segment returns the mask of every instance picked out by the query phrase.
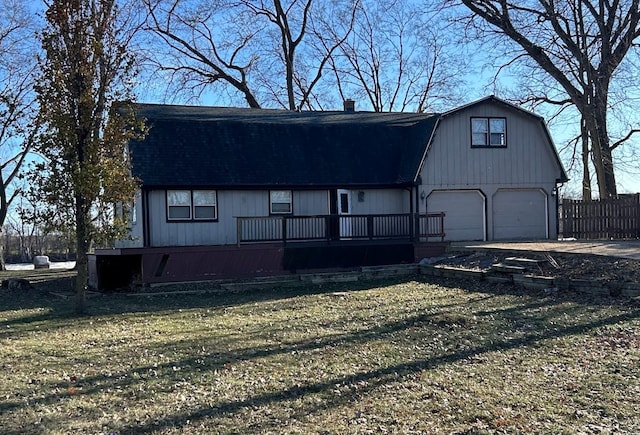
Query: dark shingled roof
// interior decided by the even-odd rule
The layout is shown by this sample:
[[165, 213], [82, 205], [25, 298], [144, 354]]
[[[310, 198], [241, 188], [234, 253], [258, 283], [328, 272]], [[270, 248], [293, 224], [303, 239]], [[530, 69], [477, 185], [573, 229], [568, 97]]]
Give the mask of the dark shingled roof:
[[403, 186], [414, 183], [438, 116], [412, 113], [330, 112], [295, 112], [276, 110], [137, 104], [138, 116], [147, 120], [150, 131], [144, 141], [130, 143], [133, 171], [146, 187], [296, 187], [300, 188], [329, 187]]

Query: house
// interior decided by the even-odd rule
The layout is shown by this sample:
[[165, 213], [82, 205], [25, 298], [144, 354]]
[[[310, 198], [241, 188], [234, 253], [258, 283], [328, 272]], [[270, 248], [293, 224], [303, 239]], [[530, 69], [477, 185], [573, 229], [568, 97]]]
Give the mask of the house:
[[143, 184], [134, 205], [129, 241], [120, 241], [115, 249], [100, 249], [92, 258], [91, 276], [97, 287], [118, 287], [133, 279], [145, 283], [277, 274], [303, 270], [410, 262], [443, 252], [448, 240], [548, 239], [557, 237], [556, 186], [568, 180], [542, 117], [492, 96], [443, 114], [340, 112], [314, 112], [137, 104], [137, 116], [145, 118], [150, 130], [145, 140], [129, 144], [133, 173]]

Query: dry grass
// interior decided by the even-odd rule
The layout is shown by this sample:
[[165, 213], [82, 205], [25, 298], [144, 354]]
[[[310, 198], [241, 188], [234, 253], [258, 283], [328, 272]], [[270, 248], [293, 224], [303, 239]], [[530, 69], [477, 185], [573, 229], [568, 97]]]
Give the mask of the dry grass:
[[[548, 298], [503, 287], [464, 282], [398, 282], [275, 290], [226, 295], [142, 297], [107, 295], [91, 299], [91, 316], [72, 317], [72, 303], [34, 290], [20, 295], [0, 293], [0, 369], [0, 427], [3, 433], [90, 434], [201, 433], [317, 433], [321, 434], [366, 433], [640, 433], [640, 318], [640, 308], [634, 302], [615, 300], [588, 300], [571, 294]], [[49, 289], [68, 285], [59, 281], [49, 281]]]

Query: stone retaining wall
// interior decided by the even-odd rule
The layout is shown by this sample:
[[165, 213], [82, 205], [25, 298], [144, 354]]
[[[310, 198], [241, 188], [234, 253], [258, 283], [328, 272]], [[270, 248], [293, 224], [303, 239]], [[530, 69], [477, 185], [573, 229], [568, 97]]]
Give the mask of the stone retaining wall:
[[509, 283], [529, 289], [539, 290], [551, 292], [562, 291], [574, 291], [580, 293], [597, 296], [627, 297], [632, 298], [640, 296], [640, 282], [629, 282], [594, 280], [557, 278], [516, 273], [498, 273], [486, 271], [461, 269], [440, 265], [420, 265], [419, 274], [430, 276], [437, 276], [462, 279], [477, 279], [500, 283]]
[[[403, 264], [397, 265], [362, 267], [357, 270], [348, 271], [296, 274], [256, 278], [242, 281], [231, 281], [211, 282], [220, 291], [240, 291], [284, 287], [298, 287], [301, 283], [320, 284], [341, 283], [405, 277], [419, 275], [469, 280], [482, 280], [493, 283], [509, 284], [529, 289], [543, 291], [550, 294], [560, 291], [572, 291], [595, 296], [607, 296], [632, 298], [640, 296], [640, 282], [613, 282], [578, 279], [574, 280], [518, 273], [513, 273], [464, 269], [441, 265], [430, 265]], [[171, 293], [144, 292], [131, 295], [146, 295]], [[193, 290], [199, 293], [203, 290]]]

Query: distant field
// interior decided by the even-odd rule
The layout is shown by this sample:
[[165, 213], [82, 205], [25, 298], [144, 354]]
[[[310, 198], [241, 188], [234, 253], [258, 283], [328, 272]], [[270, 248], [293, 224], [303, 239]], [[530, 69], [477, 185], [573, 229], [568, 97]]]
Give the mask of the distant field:
[[640, 306], [634, 302], [609, 299], [592, 300], [573, 295], [551, 297], [521, 292], [511, 287], [449, 281], [425, 282], [417, 280], [269, 290], [235, 294], [177, 295], [151, 297], [106, 295], [89, 298], [90, 317], [73, 317], [71, 301], [49, 295], [42, 289], [68, 291], [71, 272], [20, 273], [37, 283], [36, 289], [17, 294], [0, 289], [0, 427], [3, 434], [108, 434], [315, 433], [319, 434], [374, 433], [476, 434], [489, 433], [640, 433]]

